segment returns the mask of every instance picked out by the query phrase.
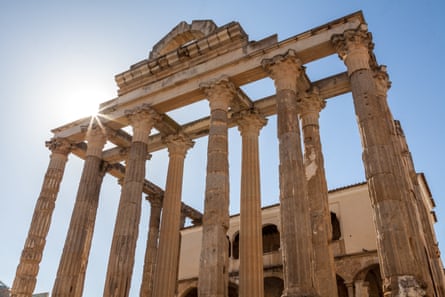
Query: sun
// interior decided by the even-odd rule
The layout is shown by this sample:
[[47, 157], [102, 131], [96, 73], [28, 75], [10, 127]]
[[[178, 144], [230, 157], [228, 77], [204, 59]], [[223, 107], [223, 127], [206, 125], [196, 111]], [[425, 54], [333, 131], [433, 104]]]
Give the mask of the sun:
[[100, 103], [106, 101], [105, 92], [98, 88], [89, 87], [71, 92], [65, 102], [66, 106], [65, 105], [63, 109], [67, 120], [75, 120], [86, 117], [98, 115], [99, 107]]

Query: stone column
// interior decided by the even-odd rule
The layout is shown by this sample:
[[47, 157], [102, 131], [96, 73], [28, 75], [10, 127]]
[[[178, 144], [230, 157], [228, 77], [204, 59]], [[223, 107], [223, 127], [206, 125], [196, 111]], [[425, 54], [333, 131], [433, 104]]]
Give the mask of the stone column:
[[268, 122], [263, 116], [253, 111], [247, 111], [240, 114], [237, 121], [239, 130], [242, 137], [242, 155], [241, 178], [240, 209], [240, 224], [239, 259], [240, 263], [239, 272], [239, 297], [245, 297], [253, 296], [260, 297], [264, 296], [263, 263], [262, 226], [260, 179], [259, 152], [258, 140], [260, 129]]
[[161, 212], [162, 206], [162, 198], [159, 194], [159, 196], [150, 196], [150, 217], [145, 256], [143, 271], [143, 275], [140, 292], [140, 297], [153, 297], [153, 282], [158, 249], [158, 245], [159, 231]]
[[167, 137], [166, 142], [169, 154], [169, 162], [168, 171], [163, 203], [163, 209], [159, 239], [159, 246], [154, 279], [154, 296], [174, 297], [177, 280], [177, 269], [179, 257], [180, 241], [181, 209], [181, 204], [183, 175], [184, 161], [187, 150], [193, 146], [193, 142], [184, 135], [181, 134], [177, 135], [172, 135]]
[[409, 176], [410, 187], [413, 194], [412, 201], [415, 207], [416, 212], [413, 216], [417, 217], [417, 222], [414, 223], [413, 228], [417, 228], [417, 230], [423, 238], [422, 248], [425, 252], [425, 258], [426, 265], [430, 265], [430, 282], [431, 290], [430, 295], [445, 296], [445, 278], [444, 274], [436, 237], [434, 232], [434, 228], [431, 221], [431, 215], [423, 200], [417, 174], [415, 169], [413, 160], [401, 125], [399, 121], [395, 120], [394, 122], [396, 134], [396, 143], [400, 150], [400, 154], [406, 171], [406, 175]]
[[301, 62], [292, 49], [285, 54], [276, 56], [272, 59], [263, 60], [263, 65], [275, 83], [277, 103], [277, 117], [280, 163], [279, 167], [280, 199], [281, 231], [281, 243], [283, 260], [284, 288], [283, 297], [316, 296], [313, 281], [313, 277], [311, 227], [307, 189], [301, 144], [300, 129], [298, 118], [297, 99], [297, 80], [302, 70]]
[[84, 276], [86, 269], [94, 228], [99, 198], [100, 189], [104, 174], [102, 156], [102, 150], [106, 142], [106, 136], [99, 125], [89, 125], [86, 137], [88, 145], [82, 174], [73, 211], [69, 228], [52, 293], [53, 297], [82, 297]]
[[134, 263], [134, 259], [140, 219], [143, 187], [145, 176], [145, 165], [148, 154], [147, 151], [150, 132], [155, 122], [159, 119], [159, 115], [147, 105], [143, 105], [126, 113], [133, 128], [133, 135], [131, 147], [126, 162], [126, 171], [119, 204], [111, 248], [103, 297], [127, 297], [129, 293]]
[[357, 280], [354, 282], [355, 286], [355, 297], [369, 297], [369, 283], [363, 280]]
[[228, 156], [228, 109], [230, 102], [234, 95], [235, 89], [233, 85], [226, 76], [217, 80], [200, 85], [206, 93], [210, 106], [210, 123], [208, 143], [208, 154], [205, 199], [203, 222], [202, 243], [199, 274], [199, 287], [198, 289], [200, 297], [228, 297], [228, 242], [226, 236], [229, 225], [229, 179]]
[[406, 203], [409, 199], [409, 192], [406, 188], [406, 176], [403, 172], [403, 165], [393, 141], [394, 136], [393, 121], [386, 99], [386, 91], [388, 87], [388, 80], [376, 79], [371, 64], [376, 68], [375, 60], [371, 52], [373, 45], [371, 41], [371, 35], [367, 30], [366, 25], [362, 25], [355, 30], [348, 30], [341, 34], [332, 36], [332, 43], [347, 66], [358, 124], [361, 136], [363, 151], [363, 159], [370, 197], [374, 212], [374, 219], [377, 230], [377, 242], [380, 266], [384, 282], [383, 288], [385, 296], [425, 296], [425, 280], [423, 276], [422, 256], [416, 246], [419, 239], [412, 236], [412, 231], [410, 227], [410, 218]]
[[354, 294], [354, 283], [352, 282], [345, 282], [345, 285], [347, 289], [348, 297], [355, 297]]
[[59, 138], [53, 138], [45, 144], [52, 152], [39, 197], [36, 203], [32, 220], [21, 256], [11, 291], [11, 296], [18, 297], [31, 297], [36, 284], [36, 280], [42, 255], [46, 242], [46, 237], [48, 233], [54, 208], [60, 185], [63, 176], [68, 155], [71, 149], [71, 144], [66, 140]]
[[318, 294], [323, 297], [337, 297], [337, 290], [336, 277], [333, 253], [329, 245], [331, 238], [332, 230], [330, 220], [330, 215], [328, 197], [328, 189], [325, 174], [323, 157], [319, 129], [319, 113], [325, 106], [325, 101], [319, 97], [318, 90], [315, 89], [308, 93], [303, 92], [299, 99], [300, 120], [301, 120], [304, 143], [304, 162], [308, 191], [308, 195], [312, 228], [312, 240], [314, 256], [314, 283]]

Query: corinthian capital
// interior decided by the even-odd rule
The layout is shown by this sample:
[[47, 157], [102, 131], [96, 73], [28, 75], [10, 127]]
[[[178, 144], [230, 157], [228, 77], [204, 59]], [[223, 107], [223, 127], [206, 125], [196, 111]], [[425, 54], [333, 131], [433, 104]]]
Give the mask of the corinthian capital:
[[166, 143], [169, 153], [170, 156], [175, 155], [181, 155], [179, 156], [185, 157], [187, 150], [193, 147], [194, 143], [189, 137], [182, 133], [177, 133], [179, 134], [170, 135], [165, 138], [164, 141]]
[[287, 89], [296, 91], [297, 87], [297, 79], [302, 71], [304, 70], [301, 60], [297, 56], [295, 50], [288, 50], [285, 54], [281, 55], [277, 55], [270, 59], [264, 59], [261, 64], [265, 70], [269, 73], [270, 77], [274, 80], [275, 86], [277, 90], [282, 90]]
[[93, 124], [88, 127], [88, 129], [86, 135], [86, 139], [88, 143], [88, 145], [86, 155], [92, 156], [96, 156], [100, 158], [102, 157], [102, 150], [107, 140], [106, 133], [103, 127], [97, 124]]
[[375, 83], [376, 85], [378, 94], [381, 95], [385, 96], [387, 92], [391, 86], [391, 82], [389, 79], [389, 75], [387, 74], [387, 70], [385, 65], [381, 65], [375, 69], [374, 74]]
[[205, 93], [209, 101], [211, 110], [220, 109], [227, 111], [231, 101], [236, 93], [236, 88], [234, 84], [230, 81], [229, 77], [225, 75], [207, 82], [200, 83], [200, 87]]
[[142, 104], [142, 105], [130, 110], [126, 110], [125, 113], [129, 121], [133, 128], [133, 142], [143, 142], [148, 143], [148, 137], [151, 130], [157, 121], [161, 121], [161, 117], [149, 104]]
[[372, 52], [374, 45], [372, 42], [372, 34], [368, 32], [366, 24], [362, 24], [356, 29], [347, 30], [342, 34], [336, 34], [331, 37], [331, 41], [339, 56], [345, 63], [348, 69], [349, 76], [357, 70], [370, 68], [370, 53]]
[[54, 137], [50, 139], [51, 140], [45, 142], [45, 146], [51, 151], [58, 154], [68, 155], [71, 151], [72, 146], [70, 142], [66, 139], [57, 137]]
[[245, 110], [233, 115], [232, 118], [234, 118], [238, 125], [238, 129], [243, 136], [245, 133], [250, 134], [250, 133], [258, 135], [261, 128], [267, 124], [267, 120], [258, 110], [252, 109], [254, 110]]
[[297, 99], [298, 101], [298, 105], [300, 117], [310, 113], [314, 113], [318, 114], [326, 105], [326, 101], [320, 97], [318, 88], [313, 88], [309, 91], [305, 92], [299, 92]]

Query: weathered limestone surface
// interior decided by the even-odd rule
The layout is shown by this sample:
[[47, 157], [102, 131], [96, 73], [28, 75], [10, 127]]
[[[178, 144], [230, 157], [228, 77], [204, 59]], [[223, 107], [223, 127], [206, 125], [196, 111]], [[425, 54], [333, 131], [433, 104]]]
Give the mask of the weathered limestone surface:
[[248, 297], [253, 296], [260, 297], [264, 296], [263, 279], [263, 255], [262, 232], [261, 200], [259, 150], [258, 144], [259, 130], [268, 122], [263, 116], [253, 111], [249, 111], [240, 113], [238, 121], [238, 127], [242, 137], [242, 154], [241, 177], [240, 210], [240, 236], [239, 257], [240, 261], [239, 276], [239, 297]]
[[332, 232], [331, 228], [328, 198], [328, 189], [325, 175], [323, 155], [319, 129], [319, 113], [325, 106], [325, 101], [320, 98], [316, 88], [309, 92], [301, 92], [298, 105], [300, 113], [304, 143], [304, 163], [307, 182], [312, 231], [312, 240], [314, 255], [314, 284], [318, 294], [323, 297], [336, 297], [337, 293], [336, 276], [335, 272], [333, 252], [329, 246]]
[[227, 115], [227, 111], [231, 100], [234, 96], [235, 89], [232, 84], [225, 76], [221, 78], [202, 85], [203, 90], [206, 92], [209, 102], [211, 115], [208, 145], [207, 170], [204, 211], [202, 245], [200, 261], [199, 278], [199, 286], [198, 291], [200, 297], [228, 297], [228, 243], [226, 237], [229, 221], [229, 180]]
[[45, 245], [57, 196], [67, 160], [68, 155], [71, 149], [71, 144], [67, 141], [63, 139], [53, 138], [45, 144], [52, 152], [49, 165], [45, 176], [40, 194], [36, 204], [32, 220], [28, 234], [16, 273], [15, 279], [11, 291], [11, 296], [18, 297], [31, 297], [36, 284], [36, 280], [42, 255]]
[[154, 283], [154, 296], [174, 297], [177, 280], [177, 272], [180, 244], [181, 206], [182, 186], [183, 176], [184, 160], [187, 150], [194, 144], [186, 135], [181, 134], [177, 135], [171, 135], [166, 138], [169, 154], [169, 162], [166, 186], [163, 202], [163, 209], [159, 242], [159, 250], [157, 256]]
[[144, 261], [143, 274], [140, 291], [140, 297], [149, 297], [153, 296], [153, 282], [158, 249], [159, 230], [161, 213], [162, 207], [162, 201], [161, 197], [151, 197], [151, 202], [149, 226], [148, 234], [147, 239], [146, 248]]
[[409, 199], [401, 161], [393, 142], [393, 120], [386, 102], [386, 95], [378, 90], [380, 81], [376, 81], [374, 72], [370, 66], [377, 67], [370, 54], [373, 46], [370, 33], [367, 32], [366, 26], [362, 25], [356, 30], [347, 30], [343, 34], [333, 36], [332, 41], [340, 56], [346, 64], [350, 78], [355, 110], [360, 131], [363, 149], [363, 159], [371, 199], [375, 213], [374, 218], [378, 234], [377, 241], [380, 260], [380, 266], [384, 280], [384, 289], [386, 296], [404, 296], [408, 293], [412, 296], [422, 296], [426, 294], [424, 286], [425, 280], [422, 270], [421, 260], [423, 256], [416, 247], [419, 238], [411, 238], [412, 232], [409, 227], [409, 214], [406, 203]]
[[82, 297], [84, 280], [86, 271], [95, 223], [101, 185], [105, 171], [103, 167], [102, 156], [102, 150], [106, 142], [106, 136], [99, 125], [95, 124], [88, 127], [87, 138], [88, 146], [82, 174], [68, 232], [60, 262], [54, 286], [52, 292], [52, 296], [57, 297]]
[[142, 106], [127, 113], [133, 129], [133, 137], [126, 164], [127, 165], [125, 177], [120, 199], [111, 248], [103, 297], [127, 297], [129, 292], [134, 263], [134, 259], [141, 209], [143, 185], [145, 177], [145, 162], [147, 158], [147, 149], [148, 137], [155, 121], [159, 119], [158, 114], [148, 106]]
[[[440, 253], [438, 248], [438, 244], [430, 218], [431, 214], [427, 210], [425, 206], [426, 201], [422, 201], [422, 196], [420, 187], [413, 160], [403, 130], [399, 121], [394, 121], [396, 133], [396, 145], [398, 145], [406, 174], [409, 178], [409, 184], [410, 188], [414, 194], [412, 198], [415, 209], [415, 216], [416, 220], [413, 221], [414, 226], [423, 238], [422, 246], [425, 250], [426, 255], [425, 264], [430, 265], [431, 273], [431, 280], [429, 284], [431, 289], [430, 294], [437, 294], [437, 296], [445, 296], [445, 279], [443, 267], [440, 257]], [[416, 222], [420, 222], [420, 224], [416, 224]]]
[[302, 71], [301, 61], [296, 56], [294, 51], [289, 50], [286, 54], [277, 56], [268, 60], [263, 60], [263, 65], [268, 71], [275, 84], [277, 95], [277, 113], [279, 148], [279, 157], [280, 161], [279, 172], [281, 215], [281, 235], [284, 277], [284, 288], [283, 297], [316, 296], [313, 282], [312, 249], [312, 238], [305, 172], [301, 147], [300, 125], [298, 119], [297, 94], [297, 79]]

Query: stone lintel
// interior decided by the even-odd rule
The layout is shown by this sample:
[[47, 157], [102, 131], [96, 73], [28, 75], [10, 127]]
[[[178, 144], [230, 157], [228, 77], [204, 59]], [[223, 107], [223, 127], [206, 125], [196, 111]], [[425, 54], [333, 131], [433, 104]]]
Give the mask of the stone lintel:
[[[165, 144], [162, 139], [162, 133], [169, 134], [180, 130], [187, 134], [192, 139], [196, 139], [208, 135], [210, 119], [209, 117], [199, 119], [181, 126], [175, 122], [165, 114], [162, 115], [163, 120], [154, 126], [159, 130], [164, 132], [150, 136], [148, 147], [149, 152], [157, 151], [165, 148]], [[328, 99], [346, 93], [350, 91], [349, 80], [346, 72], [344, 72], [312, 83], [312, 87], [319, 89], [319, 96], [323, 99]], [[126, 149], [130, 147], [131, 143], [131, 135], [122, 130], [113, 130], [108, 127], [107, 132], [108, 140], [117, 145], [116, 147], [103, 151], [103, 159], [110, 163], [117, 163], [125, 159], [126, 153]], [[253, 102], [253, 108], [257, 109], [263, 116], [268, 116], [276, 114], [276, 96], [272, 95]], [[236, 122], [230, 119], [228, 124], [230, 128], [236, 126]], [[302, 75], [301, 84], [306, 84]], [[81, 151], [77, 151], [76, 155], [82, 155]], [[158, 128], [163, 125], [166, 128]], [[169, 124], [165, 124], [168, 120]], [[232, 118], [230, 113], [229, 118]], [[77, 150], [80, 148], [77, 145]]]
[[[317, 81], [311, 84], [305, 75], [301, 75], [297, 86], [302, 89], [307, 89], [311, 86], [319, 89], [321, 99], [327, 99], [350, 92], [349, 78], [346, 71]], [[165, 135], [176, 133], [181, 130], [193, 139], [208, 135], [209, 117], [204, 118], [185, 124], [181, 126], [165, 114], [162, 114], [162, 120], [156, 123], [155, 128]], [[126, 148], [131, 146], [131, 135], [120, 129], [125, 124], [109, 121], [101, 118], [104, 125], [108, 128], [107, 132], [108, 140], [119, 147]], [[76, 131], [75, 125], [67, 130], [63, 130], [66, 125], [59, 128], [54, 129], [55, 137], [61, 137], [69, 139], [72, 143], [81, 142], [85, 139], [85, 133], [80, 130], [80, 126], [78, 126]], [[252, 102], [254, 108], [259, 110], [263, 115], [268, 116], [276, 114], [275, 94]], [[124, 159], [120, 148], [114, 148], [104, 151], [103, 158], [112, 163], [120, 161]], [[162, 142], [162, 138], [160, 134], [155, 134], [150, 137], [150, 141], [148, 146], [150, 152], [156, 151], [164, 148], [165, 146]], [[247, 103], [249, 99], [240, 88], [236, 95], [239, 101]], [[229, 127], [234, 127], [236, 124], [229, 121]]]

